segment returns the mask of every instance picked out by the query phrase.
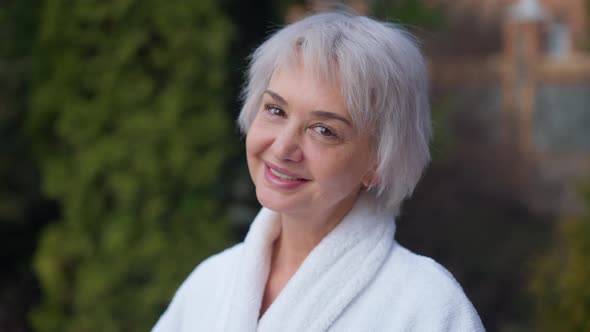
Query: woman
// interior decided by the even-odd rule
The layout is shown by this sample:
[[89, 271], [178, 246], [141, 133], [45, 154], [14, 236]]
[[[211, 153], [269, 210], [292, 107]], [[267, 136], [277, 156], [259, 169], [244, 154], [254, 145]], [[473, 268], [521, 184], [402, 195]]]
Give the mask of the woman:
[[433, 260], [413, 254], [394, 241], [394, 217], [398, 213], [402, 200], [411, 194], [429, 158], [429, 143], [431, 135], [426, 72], [422, 56], [409, 35], [394, 26], [365, 17], [336, 13], [326, 13], [312, 16], [279, 30], [253, 53], [239, 124], [246, 135], [247, 160], [257, 197], [263, 208], [253, 222], [244, 242], [210, 258], [198, 266], [183, 284], [153, 331], [484, 331], [479, 317], [453, 277]]

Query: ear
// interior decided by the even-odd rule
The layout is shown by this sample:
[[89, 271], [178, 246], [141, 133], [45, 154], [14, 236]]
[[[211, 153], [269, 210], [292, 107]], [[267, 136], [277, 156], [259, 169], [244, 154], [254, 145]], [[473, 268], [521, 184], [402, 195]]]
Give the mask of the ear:
[[365, 174], [361, 179], [361, 184], [366, 188], [371, 188], [378, 184], [379, 182], [378, 176], [376, 170], [376, 166], [367, 171]]
[[367, 170], [361, 179], [361, 183], [364, 189], [368, 190], [375, 186], [379, 183], [379, 177], [377, 172], [378, 164], [376, 156], [376, 152], [374, 150], [373, 145], [371, 145], [371, 154], [370, 159]]

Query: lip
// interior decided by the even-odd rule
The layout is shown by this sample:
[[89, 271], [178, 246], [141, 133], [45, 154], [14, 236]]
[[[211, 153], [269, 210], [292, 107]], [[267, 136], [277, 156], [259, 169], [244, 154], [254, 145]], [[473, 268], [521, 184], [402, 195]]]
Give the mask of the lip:
[[[264, 172], [266, 180], [271, 184], [279, 188], [284, 189], [295, 189], [310, 181], [294, 173], [267, 162], [264, 162], [265, 169]], [[276, 171], [289, 176], [299, 178], [294, 180], [286, 179], [281, 178], [273, 174], [270, 170], [271, 168]]]
[[[269, 168], [271, 168], [278, 172], [286, 175], [292, 177], [298, 178], [298, 180], [309, 180], [295, 173], [283, 168], [277, 166], [269, 162], [264, 161], [264, 164]], [[296, 180], [292, 180], [290, 181], [294, 181]]]

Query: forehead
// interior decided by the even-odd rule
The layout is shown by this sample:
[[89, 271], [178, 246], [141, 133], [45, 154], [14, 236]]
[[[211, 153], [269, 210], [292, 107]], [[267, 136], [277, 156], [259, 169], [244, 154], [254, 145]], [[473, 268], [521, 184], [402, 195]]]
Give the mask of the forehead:
[[315, 108], [319, 107], [322, 109], [340, 113], [348, 116], [345, 103], [338, 80], [324, 76], [322, 72], [317, 70], [311, 66], [304, 66], [301, 62], [289, 65], [283, 65], [276, 68], [272, 75], [267, 89], [278, 94], [291, 106], [299, 106], [307, 108]]

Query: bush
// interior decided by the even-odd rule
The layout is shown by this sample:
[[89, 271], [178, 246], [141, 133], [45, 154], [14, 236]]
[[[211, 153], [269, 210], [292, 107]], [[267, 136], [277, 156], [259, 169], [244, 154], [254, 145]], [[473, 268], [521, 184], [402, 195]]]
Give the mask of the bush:
[[590, 288], [588, 284], [590, 277], [590, 219], [590, 185], [581, 193], [585, 206], [585, 211], [578, 216], [564, 220], [557, 226], [557, 238], [552, 250], [537, 262], [531, 283], [531, 290], [537, 302], [536, 323], [538, 331], [590, 331]]
[[34, 52], [35, 74], [32, 103], [28, 126], [42, 170], [43, 191], [60, 203], [62, 218], [44, 230], [34, 264], [42, 287], [42, 303], [32, 314], [32, 322], [37, 331], [146, 331], [153, 325], [168, 303], [174, 291], [198, 261], [228, 244], [228, 227], [222, 216], [215, 189], [220, 175], [220, 167], [230, 151], [227, 145], [231, 122], [224, 111], [225, 60], [232, 30], [230, 22], [219, 10], [214, 0], [186, 1], [123, 0], [119, 1], [85, 1], [58, 0], [44, 2], [37, 45]]

